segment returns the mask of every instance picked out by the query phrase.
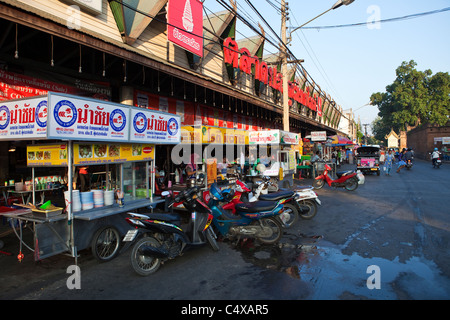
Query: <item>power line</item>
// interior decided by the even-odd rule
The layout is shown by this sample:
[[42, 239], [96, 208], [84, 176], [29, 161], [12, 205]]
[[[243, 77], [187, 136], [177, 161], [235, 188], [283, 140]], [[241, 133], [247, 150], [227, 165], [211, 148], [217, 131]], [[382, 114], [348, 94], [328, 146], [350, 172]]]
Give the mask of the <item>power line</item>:
[[450, 7], [449, 7], [441, 9], [425, 12], [414, 14], [404, 16], [400, 17], [385, 19], [374, 21], [348, 24], [338, 25], [322, 26], [318, 26], [302, 27], [302, 29], [329, 29], [333, 28], [352, 27], [364, 26], [369, 25], [373, 23], [379, 23], [392, 22], [422, 17], [428, 15], [435, 14], [448, 11], [450, 10]]

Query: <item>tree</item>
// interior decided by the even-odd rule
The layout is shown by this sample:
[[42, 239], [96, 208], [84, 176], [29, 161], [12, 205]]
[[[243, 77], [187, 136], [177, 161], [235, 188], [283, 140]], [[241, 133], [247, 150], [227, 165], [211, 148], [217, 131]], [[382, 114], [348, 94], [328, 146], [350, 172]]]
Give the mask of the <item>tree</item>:
[[391, 128], [388, 126], [384, 125], [383, 120], [381, 117], [377, 116], [372, 122], [371, 124], [371, 128], [372, 132], [374, 135], [375, 139], [379, 141], [383, 141], [385, 140], [385, 136], [390, 132]]
[[417, 63], [413, 60], [402, 63], [396, 70], [396, 78], [392, 84], [386, 86], [386, 92], [382, 92], [373, 93], [370, 98], [372, 105], [378, 106], [379, 111], [378, 116], [382, 119], [377, 124], [377, 131], [390, 131], [391, 127], [395, 131], [406, 130], [408, 125], [416, 126], [423, 123], [442, 125], [446, 124], [449, 119], [450, 113], [450, 75], [447, 73], [440, 72], [432, 76], [431, 70], [419, 71], [415, 69]]

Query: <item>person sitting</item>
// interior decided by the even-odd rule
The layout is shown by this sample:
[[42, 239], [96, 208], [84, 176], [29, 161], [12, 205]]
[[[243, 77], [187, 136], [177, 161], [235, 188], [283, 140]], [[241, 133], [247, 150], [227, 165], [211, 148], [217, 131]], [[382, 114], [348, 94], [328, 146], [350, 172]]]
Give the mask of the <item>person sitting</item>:
[[437, 159], [439, 159], [441, 154], [440, 153], [438, 150], [438, 148], [434, 148], [434, 150], [431, 156], [432, 158], [432, 162], [433, 166], [434, 166]]
[[312, 164], [316, 162], [321, 160], [320, 155], [320, 151], [317, 151], [315, 155], [311, 158], [311, 162]]

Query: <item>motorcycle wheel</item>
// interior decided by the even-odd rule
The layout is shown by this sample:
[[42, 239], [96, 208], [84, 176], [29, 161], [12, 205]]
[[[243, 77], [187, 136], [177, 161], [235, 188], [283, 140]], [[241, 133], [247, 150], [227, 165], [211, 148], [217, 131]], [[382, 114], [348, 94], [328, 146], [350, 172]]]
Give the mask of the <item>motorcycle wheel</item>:
[[309, 220], [313, 218], [317, 213], [318, 209], [317, 204], [314, 200], [311, 200], [307, 199], [309, 200], [304, 200], [299, 203], [301, 205], [303, 205], [309, 207], [309, 211], [303, 214], [304, 213], [300, 213], [300, 217], [303, 219]]
[[106, 226], [96, 231], [95, 235], [93, 237], [91, 245], [91, 250], [94, 257], [98, 260], [102, 262], [106, 262], [112, 260], [117, 256], [119, 252], [120, 240], [120, 236], [119, 232], [115, 227], [111, 226]]
[[265, 237], [257, 237], [258, 240], [264, 244], [272, 244], [277, 243], [280, 239], [282, 235], [282, 226], [280, 222], [274, 218], [270, 217], [272, 218], [267, 218], [260, 221], [256, 221], [256, 223], [260, 223], [265, 227], [271, 228], [273, 233], [269, 236]]
[[320, 189], [324, 186], [325, 182], [323, 179], [318, 180], [316, 179], [313, 180], [313, 185], [314, 189]]
[[140, 247], [147, 246], [160, 247], [160, 243], [156, 239], [152, 237], [145, 237], [141, 239], [133, 246], [131, 254], [131, 264], [136, 273], [142, 276], [147, 276], [151, 274], [156, 272], [159, 268], [161, 264], [161, 260], [158, 258], [144, 255], [140, 253]]
[[216, 236], [213, 231], [210, 225], [206, 231], [206, 238], [212, 249], [212, 250], [216, 252], [219, 251], [219, 247], [216, 240]]
[[345, 189], [349, 191], [353, 191], [357, 189], [358, 187], [358, 183], [357, 179], [352, 178], [348, 180], [347, 180], [345, 184]]
[[286, 211], [289, 215], [289, 220], [284, 223], [284, 227], [286, 228], [290, 228], [293, 225], [298, 221], [298, 215], [299, 215], [298, 211], [296, 207], [290, 203], [285, 203], [284, 205], [283, 203], [284, 211], [285, 213]]

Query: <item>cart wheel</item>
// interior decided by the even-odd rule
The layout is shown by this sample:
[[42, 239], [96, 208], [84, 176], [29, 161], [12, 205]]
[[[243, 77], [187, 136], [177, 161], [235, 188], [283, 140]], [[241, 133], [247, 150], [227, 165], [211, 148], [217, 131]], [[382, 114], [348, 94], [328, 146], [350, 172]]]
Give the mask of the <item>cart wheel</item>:
[[119, 232], [115, 227], [111, 226], [107, 226], [98, 230], [94, 235], [92, 242], [91, 249], [93, 254], [96, 259], [102, 262], [106, 262], [112, 260], [117, 256], [119, 252], [120, 240], [120, 236]]

